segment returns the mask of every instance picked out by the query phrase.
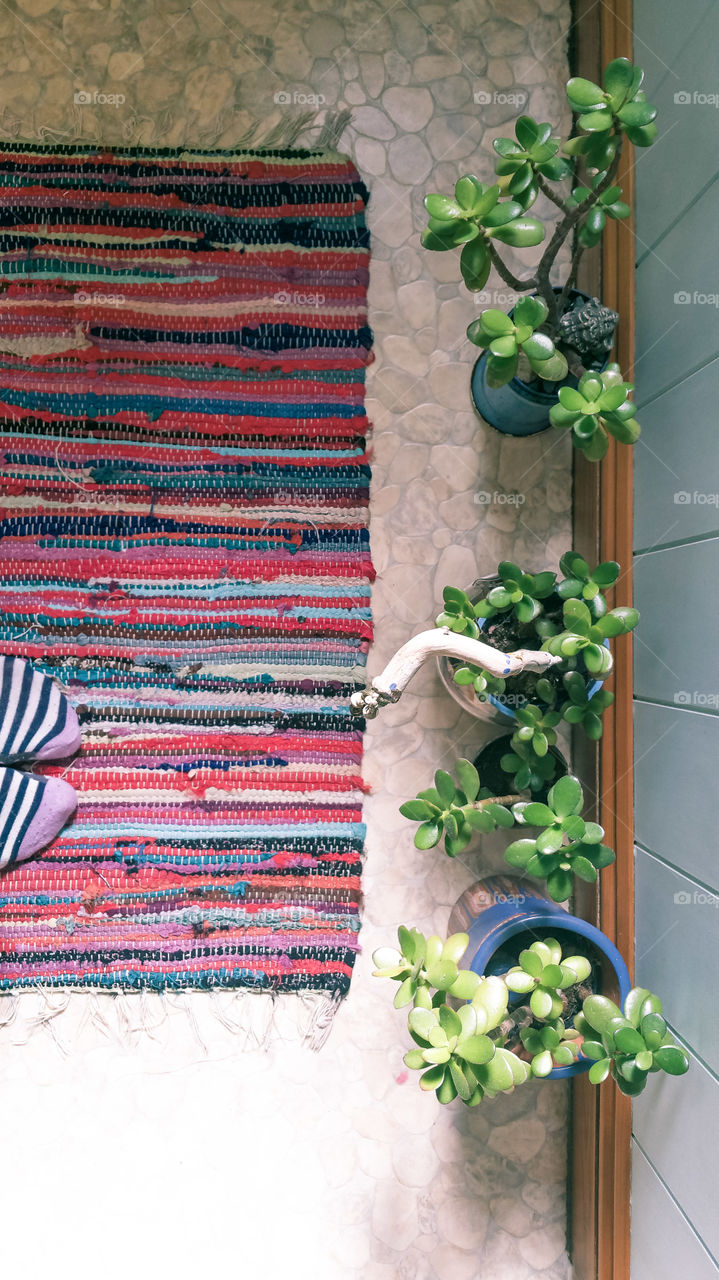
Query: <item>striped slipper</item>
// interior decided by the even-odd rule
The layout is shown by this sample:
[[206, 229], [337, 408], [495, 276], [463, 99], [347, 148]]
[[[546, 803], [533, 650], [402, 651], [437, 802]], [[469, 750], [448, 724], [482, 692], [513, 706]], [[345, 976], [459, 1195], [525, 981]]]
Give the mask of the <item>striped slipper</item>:
[[10, 768], [0, 768], [0, 870], [31, 857], [53, 840], [76, 809], [77, 799], [74, 789], [61, 779], [40, 777]]
[[33, 668], [30, 662], [23, 658], [0, 656], [0, 762], [7, 764], [21, 761], [63, 759], [73, 754], [82, 745], [77, 715], [65, 696], [51, 678]]

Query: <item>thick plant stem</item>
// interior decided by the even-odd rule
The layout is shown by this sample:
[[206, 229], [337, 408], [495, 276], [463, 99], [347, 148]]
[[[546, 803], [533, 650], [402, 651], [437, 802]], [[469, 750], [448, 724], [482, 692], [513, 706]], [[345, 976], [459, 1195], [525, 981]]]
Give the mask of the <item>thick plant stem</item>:
[[585, 249], [577, 242], [574, 249], [569, 274], [558, 300], [558, 312], [560, 319], [563, 314], [571, 290], [575, 284], [580, 260]]
[[565, 215], [569, 213], [570, 208], [563, 199], [554, 192], [539, 172], [535, 172], [535, 177], [539, 190]]
[[521, 794], [513, 794], [504, 796], [488, 797], [484, 800], [474, 802], [472, 807], [480, 810], [491, 804], [497, 804], [505, 806], [512, 804], [521, 802], [522, 798]]
[[518, 1037], [520, 1030], [526, 1029], [530, 1027], [534, 1024], [535, 1020], [534, 1016], [528, 1006], [521, 1006], [501, 1022], [498, 1029], [501, 1037], [504, 1038], [514, 1035]]
[[537, 287], [537, 277], [532, 277], [526, 280], [522, 280], [515, 276], [502, 260], [496, 248], [488, 237], [487, 244], [491, 260], [495, 269], [505, 283], [518, 292], [526, 292]]
[[550, 282], [550, 273], [559, 250], [576, 224], [597, 202], [605, 190], [609, 189], [617, 172], [622, 149], [622, 139], [620, 135], [614, 158], [602, 181], [585, 201], [570, 210], [558, 224], [550, 241], [538, 265], [536, 273], [539, 291], [549, 310], [548, 320], [551, 330], [551, 336], [555, 335], [559, 319], [558, 303]]

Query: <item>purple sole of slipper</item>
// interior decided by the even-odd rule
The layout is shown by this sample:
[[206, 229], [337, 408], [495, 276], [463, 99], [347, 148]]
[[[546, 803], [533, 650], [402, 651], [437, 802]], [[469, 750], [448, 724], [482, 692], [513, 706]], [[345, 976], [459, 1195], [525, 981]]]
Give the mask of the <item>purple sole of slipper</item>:
[[44, 780], [44, 791], [39, 807], [30, 824], [16, 855], [15, 861], [20, 862], [33, 856], [46, 846], [57, 836], [77, 808], [77, 796], [75, 790], [62, 779], [50, 778]]
[[60, 760], [72, 756], [80, 749], [82, 741], [79, 723], [75, 709], [68, 704], [64, 729], [41, 749], [36, 753], [35, 760]]

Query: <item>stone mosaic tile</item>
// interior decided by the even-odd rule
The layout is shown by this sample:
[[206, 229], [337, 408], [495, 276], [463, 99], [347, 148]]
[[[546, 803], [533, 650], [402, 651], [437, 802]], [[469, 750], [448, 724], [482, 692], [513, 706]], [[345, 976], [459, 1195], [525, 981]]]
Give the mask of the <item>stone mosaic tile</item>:
[[[162, 1024], [150, 1005], [127, 1008], [124, 1035], [105, 1030], [83, 999], [27, 1039], [12, 1027], [0, 1043], [0, 1075], [6, 1100], [3, 1149], [14, 1176], [5, 1183], [5, 1259], [29, 1277], [45, 1269], [80, 1280], [95, 1274], [100, 1249], [107, 1280], [142, 1262], [147, 1273], [161, 1265], [181, 1280], [203, 1269], [326, 1280], [567, 1280], [571, 1272], [564, 1250], [567, 1092], [562, 1084], [538, 1083], [469, 1112], [421, 1095], [403, 1065], [404, 1022], [371, 974], [371, 949], [392, 937], [399, 921], [444, 932], [452, 903], [474, 878], [501, 865], [502, 838], [483, 839], [461, 860], [417, 851], [397, 807], [443, 765], [480, 747], [489, 732], [452, 703], [429, 668], [397, 706], [388, 708], [368, 728], [366, 770], [369, 781], [364, 949], [346, 1002], [323, 1052], [313, 1057], [291, 1040], [270, 1052], [242, 1053], [206, 1000], [193, 1001], [195, 1029], [179, 1007]], [[376, 674], [397, 647], [432, 620], [446, 583], [466, 584], [507, 556], [535, 569], [556, 565], [570, 537], [569, 440], [549, 433], [529, 441], [504, 439], [478, 421], [471, 408], [467, 380], [476, 351], [464, 339], [466, 325], [482, 306], [512, 304], [499, 281], [473, 299], [460, 284], [457, 257], [419, 251], [423, 191], [449, 188], [466, 170], [491, 178], [490, 140], [507, 131], [519, 108], [566, 125], [563, 97], [569, 0], [213, 0], [12, 0], [0, 6], [0, 128], [8, 137], [237, 146], [257, 119], [271, 123], [289, 112], [352, 106], [354, 118], [343, 139], [369, 182], [373, 258], [370, 298], [377, 345], [367, 393], [375, 427], [371, 533], [378, 576], [373, 600], [377, 635], [369, 670]], [[531, 250], [513, 253], [513, 269], [529, 266]], [[269, 1011], [259, 1002], [254, 1017], [259, 1037]], [[42, 1171], [43, 1195], [27, 1197]]]

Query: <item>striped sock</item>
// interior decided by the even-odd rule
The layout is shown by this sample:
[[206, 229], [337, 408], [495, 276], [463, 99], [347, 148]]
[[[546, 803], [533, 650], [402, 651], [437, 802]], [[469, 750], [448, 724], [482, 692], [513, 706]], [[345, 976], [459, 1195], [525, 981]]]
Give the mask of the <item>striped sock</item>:
[[9, 768], [0, 768], [0, 870], [32, 856], [54, 839], [76, 808], [77, 798], [74, 789], [61, 779], [40, 777]]
[[74, 753], [82, 743], [76, 714], [63, 693], [51, 678], [33, 668], [29, 661], [23, 658], [0, 656], [0, 761], [6, 764], [28, 760], [62, 759]]

